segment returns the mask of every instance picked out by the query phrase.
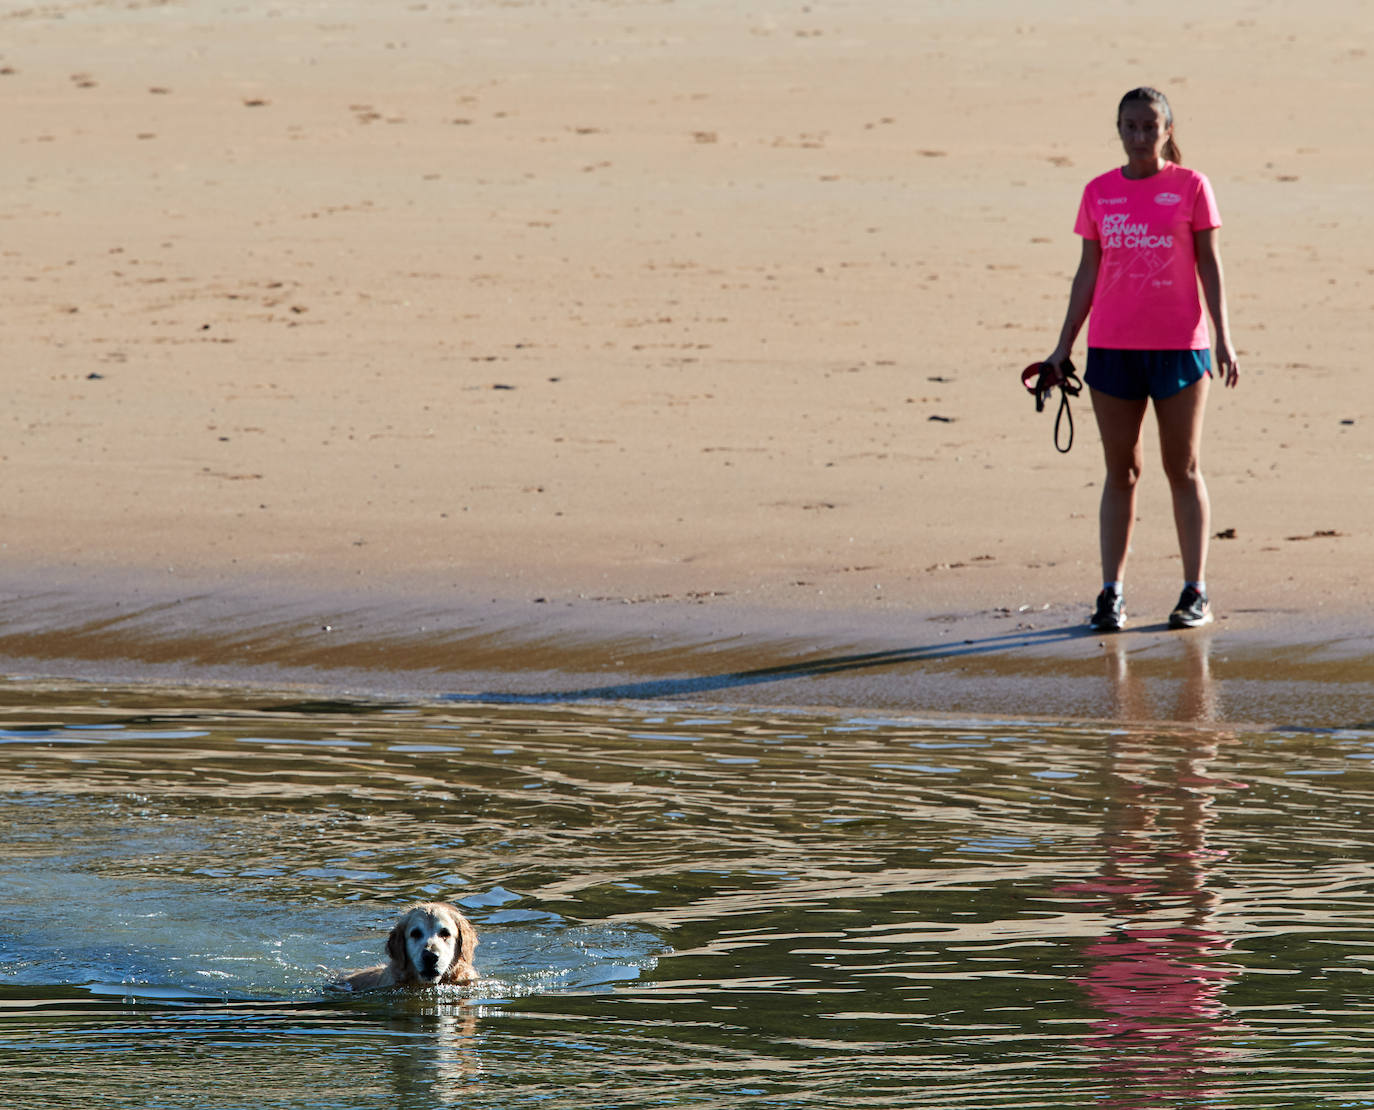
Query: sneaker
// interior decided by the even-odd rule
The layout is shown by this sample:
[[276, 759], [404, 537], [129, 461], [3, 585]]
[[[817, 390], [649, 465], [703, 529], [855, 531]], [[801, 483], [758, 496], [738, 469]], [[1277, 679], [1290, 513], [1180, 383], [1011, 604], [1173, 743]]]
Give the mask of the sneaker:
[[1198, 627], [1209, 623], [1214, 619], [1207, 597], [1192, 586], [1186, 586], [1169, 618], [1169, 627], [1175, 629]]
[[1124, 626], [1127, 619], [1122, 596], [1113, 590], [1104, 589], [1097, 597], [1095, 611], [1089, 622], [1092, 629], [1100, 631], [1120, 631]]

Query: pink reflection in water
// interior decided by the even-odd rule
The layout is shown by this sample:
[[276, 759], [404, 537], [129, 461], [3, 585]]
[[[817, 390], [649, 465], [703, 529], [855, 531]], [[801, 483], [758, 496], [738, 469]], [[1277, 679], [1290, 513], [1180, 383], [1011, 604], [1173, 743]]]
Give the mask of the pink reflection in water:
[[1114, 738], [1108, 747], [1105, 766], [1108, 803], [1101, 840], [1103, 864], [1095, 878], [1058, 887], [1058, 893], [1076, 903], [1082, 912], [1107, 916], [1113, 923], [1109, 931], [1085, 945], [1082, 984], [1087, 1001], [1101, 1014], [1084, 1043], [1097, 1056], [1099, 1073], [1111, 1083], [1109, 1106], [1120, 1110], [1159, 1105], [1161, 1100], [1201, 1100], [1222, 1108], [1226, 1085], [1222, 1065], [1237, 1054], [1228, 1044], [1245, 1031], [1224, 1003], [1224, 991], [1242, 972], [1225, 958], [1234, 941], [1213, 923], [1220, 898], [1210, 886], [1229, 855], [1207, 842], [1217, 794], [1246, 787], [1207, 772], [1230, 738], [1216, 733]]

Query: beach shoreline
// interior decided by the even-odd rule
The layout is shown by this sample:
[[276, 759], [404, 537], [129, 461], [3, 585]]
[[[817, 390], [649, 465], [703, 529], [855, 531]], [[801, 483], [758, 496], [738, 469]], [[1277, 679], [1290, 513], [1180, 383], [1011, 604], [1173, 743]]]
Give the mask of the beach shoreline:
[[1080, 720], [1234, 726], [1369, 728], [1374, 697], [1374, 636], [1366, 619], [1313, 619], [1290, 613], [1227, 613], [1206, 629], [1170, 632], [1164, 621], [1139, 620], [1113, 636], [1088, 630], [1085, 605], [1053, 600], [1023, 611], [803, 610], [717, 599], [515, 600], [384, 586], [363, 590], [280, 584], [272, 591], [231, 583], [149, 578], [124, 572], [57, 582], [46, 572], [0, 598], [0, 667], [12, 685], [38, 681], [304, 691], [326, 698], [545, 704], [672, 703], [760, 709], [821, 710], [941, 718]]

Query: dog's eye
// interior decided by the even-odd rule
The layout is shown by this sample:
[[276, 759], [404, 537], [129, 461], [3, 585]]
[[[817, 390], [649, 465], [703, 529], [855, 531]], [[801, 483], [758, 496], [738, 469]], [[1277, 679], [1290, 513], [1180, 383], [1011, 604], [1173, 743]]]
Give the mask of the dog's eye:
[[422, 930], [417, 927], [411, 930], [410, 937], [417, 940], [423, 936]]
[[450, 938], [452, 934], [450, 930], [446, 928], [443, 928], [438, 931], [438, 935], [442, 938], [446, 939]]

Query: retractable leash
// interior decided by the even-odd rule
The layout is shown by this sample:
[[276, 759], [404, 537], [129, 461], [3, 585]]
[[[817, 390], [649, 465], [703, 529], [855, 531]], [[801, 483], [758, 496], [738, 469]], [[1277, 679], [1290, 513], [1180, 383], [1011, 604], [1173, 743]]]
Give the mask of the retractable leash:
[[[1072, 413], [1069, 404], [1069, 398], [1081, 394], [1082, 384], [1072, 363], [1066, 359], [1058, 370], [1047, 362], [1033, 363], [1021, 373], [1022, 385], [1035, 396], [1036, 412], [1044, 411], [1046, 399], [1057, 385], [1061, 391], [1061, 400], [1054, 427], [1054, 444], [1059, 453], [1068, 453], [1073, 443], [1074, 429]], [[1067, 418], [1068, 438], [1064, 445], [1060, 447], [1061, 431], [1061, 422]]]

